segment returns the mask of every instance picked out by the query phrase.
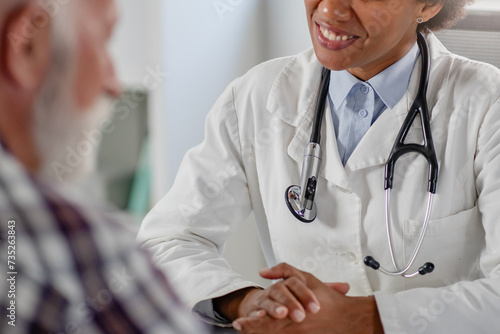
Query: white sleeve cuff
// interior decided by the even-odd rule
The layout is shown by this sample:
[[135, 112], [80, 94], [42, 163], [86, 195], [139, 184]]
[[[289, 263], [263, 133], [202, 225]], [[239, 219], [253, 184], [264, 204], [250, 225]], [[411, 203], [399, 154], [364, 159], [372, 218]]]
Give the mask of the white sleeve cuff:
[[212, 299], [208, 299], [197, 303], [193, 308], [193, 313], [195, 313], [200, 319], [206, 323], [222, 327], [232, 327], [232, 323], [220, 315], [214, 310], [213, 305]]

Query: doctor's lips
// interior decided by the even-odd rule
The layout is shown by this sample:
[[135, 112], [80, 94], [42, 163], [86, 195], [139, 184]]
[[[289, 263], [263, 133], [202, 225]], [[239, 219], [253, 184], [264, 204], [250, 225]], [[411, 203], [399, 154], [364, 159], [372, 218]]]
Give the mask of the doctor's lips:
[[318, 36], [323, 45], [326, 47], [334, 49], [341, 49], [346, 47], [353, 43], [359, 37], [336, 29], [334, 30], [321, 25], [316, 23], [318, 31]]

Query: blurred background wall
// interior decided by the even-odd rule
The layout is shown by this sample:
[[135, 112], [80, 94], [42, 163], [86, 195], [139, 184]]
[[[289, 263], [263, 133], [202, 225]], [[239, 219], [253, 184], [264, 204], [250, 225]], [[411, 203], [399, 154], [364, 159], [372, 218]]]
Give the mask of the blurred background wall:
[[[107, 195], [116, 205], [132, 213], [139, 223], [148, 209], [167, 192], [172, 184], [183, 156], [187, 150], [202, 141], [204, 134], [204, 119], [218, 96], [230, 82], [258, 63], [272, 58], [295, 54], [311, 46], [302, 0], [117, 0], [121, 15], [112, 46], [118, 72], [128, 92], [116, 104], [115, 121], [116, 129], [105, 137], [100, 157], [100, 168]], [[439, 37], [451, 51], [500, 66], [500, 0], [480, 0], [471, 10], [471, 15], [454, 30], [438, 33]], [[257, 280], [256, 269], [265, 266], [251, 217], [230, 242], [225, 254], [236, 270], [248, 277]]]

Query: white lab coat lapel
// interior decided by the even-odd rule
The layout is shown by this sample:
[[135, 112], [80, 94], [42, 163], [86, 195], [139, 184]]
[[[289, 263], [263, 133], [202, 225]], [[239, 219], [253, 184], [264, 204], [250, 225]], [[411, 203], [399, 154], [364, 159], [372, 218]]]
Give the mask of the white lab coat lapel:
[[[267, 106], [269, 111], [287, 123], [297, 127], [294, 135], [288, 146], [287, 153], [293, 159], [302, 167], [302, 163], [304, 158], [304, 151], [310, 139], [317, 97], [319, 92], [319, 87], [322, 65], [314, 58], [314, 72], [298, 73], [299, 66], [292, 66], [286, 67], [276, 81], [270, 93]], [[335, 132], [329, 103], [326, 104], [325, 116], [321, 132], [322, 139], [321, 144], [323, 154], [322, 164], [320, 169], [319, 176], [335, 184], [340, 187], [350, 189], [348, 178], [339, 156], [335, 136]], [[293, 83], [294, 77], [298, 76], [301, 79], [298, 81], [303, 83], [300, 87], [296, 87], [296, 83], [288, 85], [287, 82]]]

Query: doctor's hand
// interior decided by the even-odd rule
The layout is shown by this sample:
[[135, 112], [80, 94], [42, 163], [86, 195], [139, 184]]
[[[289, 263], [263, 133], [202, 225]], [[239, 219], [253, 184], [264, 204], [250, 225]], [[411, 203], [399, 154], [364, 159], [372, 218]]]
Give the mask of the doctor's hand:
[[[214, 309], [225, 318], [232, 321], [241, 318], [249, 318], [260, 319], [266, 317], [274, 319], [287, 319], [292, 322], [299, 322], [303, 321], [307, 313], [317, 313], [320, 308], [319, 302], [317, 297], [307, 285], [307, 276], [297, 273], [296, 275], [289, 277], [278, 282], [266, 289], [253, 288], [248, 288], [236, 291], [227, 295], [213, 300]], [[331, 284], [331, 288], [339, 291], [344, 294], [349, 290], [348, 284], [342, 283]], [[265, 276], [267, 272], [265, 269], [261, 274], [265, 278], [270, 278]]]
[[308, 334], [325, 333], [384, 333], [380, 320], [374, 297], [350, 297], [344, 296], [348, 289], [344, 284], [324, 284], [312, 275], [301, 271], [287, 264], [281, 264], [270, 269], [261, 272], [261, 276], [270, 279], [282, 279], [286, 281], [292, 278], [297, 278], [306, 283], [307, 287], [317, 296], [320, 304], [320, 310], [316, 313], [308, 312], [302, 322], [295, 322], [288, 318], [277, 319], [270, 316], [260, 316], [242, 317], [233, 322], [233, 326], [243, 334], [258, 333], [304, 333]]

